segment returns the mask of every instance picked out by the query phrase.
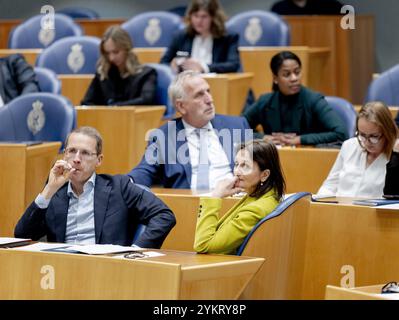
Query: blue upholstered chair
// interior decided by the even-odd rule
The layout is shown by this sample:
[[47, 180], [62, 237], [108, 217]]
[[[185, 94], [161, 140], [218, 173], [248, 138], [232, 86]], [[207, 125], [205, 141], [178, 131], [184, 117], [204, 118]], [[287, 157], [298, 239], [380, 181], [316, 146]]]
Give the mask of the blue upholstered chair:
[[42, 15], [37, 15], [23, 22], [17, 26], [10, 32], [8, 44], [9, 48], [13, 49], [32, 48], [46, 48], [57, 40], [69, 36], [81, 36], [83, 33], [82, 28], [71, 18], [62, 14], [54, 14], [54, 29], [42, 29], [42, 19], [46, 16]]
[[67, 136], [76, 126], [76, 111], [69, 100], [62, 96], [50, 93], [39, 92], [41, 93], [32, 93], [23, 95], [14, 99], [9, 103], [1, 108], [1, 115], [7, 118], [10, 123], [7, 128], [10, 132], [4, 132], [4, 127], [0, 131], [0, 141], [8, 140], [23, 141], [59, 141], [64, 142]]
[[78, 36], [74, 37], [68, 37], [58, 40], [49, 47], [43, 50], [43, 51], [38, 57], [36, 61], [36, 66], [43, 67], [53, 70], [56, 74], [94, 74], [96, 71], [96, 63], [99, 57], [99, 46], [101, 41], [99, 38], [90, 36]]
[[95, 10], [83, 7], [68, 7], [61, 9], [57, 10], [57, 12], [68, 16], [74, 19], [97, 19], [101, 17], [99, 15]]
[[179, 15], [170, 12], [162, 11], [152, 11], [139, 14], [122, 24], [121, 27], [128, 32], [132, 40], [134, 47], [168, 47], [172, 41], [174, 33], [178, 30], [184, 28], [184, 25]]
[[357, 114], [352, 104], [346, 100], [342, 98], [333, 96], [326, 96], [325, 98], [330, 106], [334, 109], [344, 123], [347, 130], [349, 139], [355, 135]]
[[376, 101], [381, 101], [390, 106], [399, 106], [399, 89], [398, 91], [399, 83], [399, 64], [382, 73], [375, 79], [370, 83], [365, 101], [365, 102]]
[[226, 22], [226, 27], [229, 32], [234, 32], [239, 34], [239, 46], [290, 46], [290, 32], [288, 24], [278, 15], [267, 11], [259, 10], [249, 10], [251, 11], [246, 11], [233, 16]]
[[271, 213], [256, 224], [244, 240], [242, 244], [237, 251], [237, 255], [253, 257], [262, 257], [266, 259], [265, 262], [248, 285], [240, 297], [240, 299], [298, 299], [301, 295], [300, 289], [302, 284], [301, 282], [305, 263], [304, 259], [306, 248], [307, 223], [309, 214], [310, 197], [310, 193], [304, 192], [299, 192], [290, 196], [280, 203]]
[[57, 76], [57, 74], [53, 71], [47, 68], [35, 67], [34, 70], [37, 79], [39, 84], [40, 91], [43, 92], [47, 92], [56, 94], [60, 94], [61, 92], [61, 83]]
[[297, 201], [302, 198], [311, 194], [307, 192], [299, 192], [290, 196], [281, 202], [272, 212], [257, 223], [246, 237], [241, 245], [237, 251], [237, 255], [241, 256], [245, 250], [249, 242], [256, 232], [262, 232], [258, 231], [264, 223], [283, 214], [287, 209]]
[[[135, 233], [133, 239], [133, 243], [143, 234], [146, 228], [146, 225], [142, 224], [138, 224], [136, 228]], [[144, 190], [148, 192], [152, 192], [150, 188], [144, 185], [139, 184], [135, 184], [135, 185]]]
[[168, 93], [168, 88], [175, 76], [169, 65], [151, 63], [149, 64], [145, 64], [155, 69], [157, 73], [157, 79], [156, 102], [157, 105], [165, 105], [166, 107], [164, 118], [172, 118], [175, 114], [175, 109], [172, 103], [169, 98]]

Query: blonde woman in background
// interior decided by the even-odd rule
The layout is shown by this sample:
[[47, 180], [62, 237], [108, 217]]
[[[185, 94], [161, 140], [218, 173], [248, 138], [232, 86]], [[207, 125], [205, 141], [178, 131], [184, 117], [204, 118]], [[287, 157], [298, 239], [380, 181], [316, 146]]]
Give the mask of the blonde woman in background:
[[100, 57], [97, 63], [97, 72], [82, 102], [82, 105], [114, 105], [118, 106], [135, 105], [155, 105], [155, 100], [157, 75], [155, 69], [147, 66], [140, 65], [137, 57], [132, 50], [132, 42], [128, 33], [119, 26], [111, 26], [105, 32], [100, 45]]

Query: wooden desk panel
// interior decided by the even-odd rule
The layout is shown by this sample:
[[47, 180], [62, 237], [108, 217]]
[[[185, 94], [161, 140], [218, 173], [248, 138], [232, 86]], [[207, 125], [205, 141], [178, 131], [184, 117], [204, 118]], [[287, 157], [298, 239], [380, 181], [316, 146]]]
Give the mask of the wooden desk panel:
[[270, 68], [270, 61], [272, 57], [280, 51], [287, 50], [294, 52], [300, 59], [302, 63], [302, 83], [307, 86], [326, 95], [336, 95], [336, 89], [333, 82], [330, 81], [330, 76], [332, 68], [329, 48], [311, 48], [304, 46], [292, 46], [290, 47], [240, 47], [239, 50], [244, 72], [249, 72], [253, 74], [252, 88], [257, 99], [261, 95], [272, 91], [273, 77]]
[[137, 55], [139, 62], [143, 64], [148, 63], [160, 63], [161, 58], [166, 48], [145, 48], [137, 47], [133, 49], [133, 52]]
[[210, 89], [214, 102], [216, 113], [230, 115], [240, 115], [245, 104], [248, 93], [252, 83], [253, 75], [252, 73], [230, 73], [226, 74], [204, 74], [203, 76], [210, 85]]
[[112, 18], [103, 18], [99, 19], [76, 19], [75, 21], [83, 28], [85, 36], [86, 35], [97, 37], [101, 39], [106, 30], [111, 26], [115, 25], [119, 25], [123, 23], [126, 19]]
[[[190, 190], [158, 188], [152, 188], [152, 191], [174, 212], [177, 222], [176, 226], [172, 230], [164, 242], [162, 248], [165, 249], [181, 250], [186, 251], [193, 251], [196, 223], [199, 206], [200, 194]], [[222, 201], [221, 215], [227, 212], [240, 199], [234, 198], [227, 198]]]
[[309, 209], [305, 265], [303, 279], [303, 286], [302, 299], [323, 299], [326, 285], [341, 286], [341, 281], [346, 282], [344, 276], [348, 277], [348, 266], [353, 269], [354, 286], [367, 286], [379, 283], [385, 283], [399, 278], [399, 258], [393, 253], [399, 251], [399, 212], [382, 210], [378, 208], [357, 206], [346, 203], [340, 204], [311, 203]]
[[291, 193], [305, 191], [313, 193], [316, 193], [328, 175], [334, 163], [339, 152], [338, 149], [300, 148], [295, 148], [286, 147], [278, 149], [282, 167], [285, 177], [287, 193]]
[[375, 44], [374, 39], [374, 17], [370, 15], [360, 15], [356, 14], [356, 26], [354, 30], [341, 29], [341, 22], [342, 16], [283, 16], [290, 27], [291, 33], [291, 46], [327, 47], [331, 49], [331, 59], [332, 69], [328, 80], [336, 86], [336, 95], [344, 98], [355, 103], [362, 103], [369, 83], [370, 83], [374, 69]]
[[[252, 79], [252, 74], [246, 73], [235, 73], [233, 74], [203, 75], [208, 82], [211, 88], [211, 92], [213, 96], [216, 109], [216, 112], [222, 114], [239, 115], [245, 103]], [[63, 75], [58, 75], [62, 83], [62, 94], [71, 100], [74, 105], [79, 105], [85, 94], [94, 76], [92, 75], [71, 75], [61, 74]]]
[[27, 146], [23, 144], [0, 144], [0, 167], [3, 168], [0, 183], [0, 201], [2, 204], [2, 209], [0, 215], [0, 236], [13, 236], [16, 223], [22, 215], [26, 208], [43, 188], [50, 169], [56, 159], [61, 143], [56, 142], [52, 143], [46, 143], [33, 146]]
[[61, 88], [61, 94], [69, 99], [75, 107], [76, 106], [81, 105], [81, 101], [82, 101], [89, 87], [91, 82], [95, 75], [89, 74], [78, 74], [74, 75], [66, 74], [58, 74], [58, 78], [60, 79], [62, 87]]
[[[120, 259], [104, 256], [93, 256], [58, 253], [31, 252], [8, 249], [0, 249], [0, 299], [134, 299], [237, 299], [247, 284], [263, 263], [265, 259], [217, 255], [201, 255], [187, 252], [163, 251], [164, 256], [135, 260]], [[40, 285], [45, 275], [41, 272], [42, 266], [49, 266], [53, 268], [55, 281], [54, 289], [43, 290]]]
[[23, 55], [25, 59], [30, 65], [35, 66], [37, 56], [41, 53], [42, 49], [0, 49], [0, 57], [3, 57], [8, 56], [14, 54], [19, 54]]
[[103, 138], [103, 149], [104, 159], [102, 164], [97, 171], [99, 173], [116, 174], [124, 174], [130, 171], [140, 160], [143, 155], [147, 143], [145, 138], [148, 131], [159, 126], [165, 107], [163, 106], [105, 107], [98, 106], [94, 107], [76, 107], [77, 113], [77, 126], [93, 126], [99, 131]]

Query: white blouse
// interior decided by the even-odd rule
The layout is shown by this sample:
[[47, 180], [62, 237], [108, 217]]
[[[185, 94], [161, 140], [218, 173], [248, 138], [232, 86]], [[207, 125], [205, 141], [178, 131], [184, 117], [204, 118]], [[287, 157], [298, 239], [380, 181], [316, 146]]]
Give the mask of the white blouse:
[[366, 168], [367, 158], [367, 154], [359, 144], [356, 138], [352, 138], [344, 142], [336, 160], [327, 178], [318, 191], [317, 196], [337, 196], [377, 198], [381, 198], [383, 194], [383, 190], [385, 182], [386, 165], [389, 160], [385, 154], [381, 154]]

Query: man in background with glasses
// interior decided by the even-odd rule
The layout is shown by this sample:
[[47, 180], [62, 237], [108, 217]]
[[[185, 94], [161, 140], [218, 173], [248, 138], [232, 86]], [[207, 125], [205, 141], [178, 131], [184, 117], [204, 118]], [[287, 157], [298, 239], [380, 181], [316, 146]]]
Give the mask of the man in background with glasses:
[[140, 247], [151, 248], [160, 248], [164, 240], [175, 224], [175, 219], [173, 213], [163, 202], [150, 192], [144, 190], [131, 182], [128, 177], [120, 175], [111, 176], [95, 173], [96, 168], [100, 166], [103, 158], [102, 149], [102, 138], [96, 129], [89, 127], [81, 127], [71, 132], [66, 140], [63, 160], [58, 160], [51, 169], [47, 183], [43, 190], [27, 209], [15, 228], [15, 237], [28, 238], [36, 240], [46, 235], [48, 241], [53, 242], [80, 244], [101, 244], [132, 245], [134, 234], [138, 224], [146, 225], [145, 231], [138, 237], [134, 244]]

